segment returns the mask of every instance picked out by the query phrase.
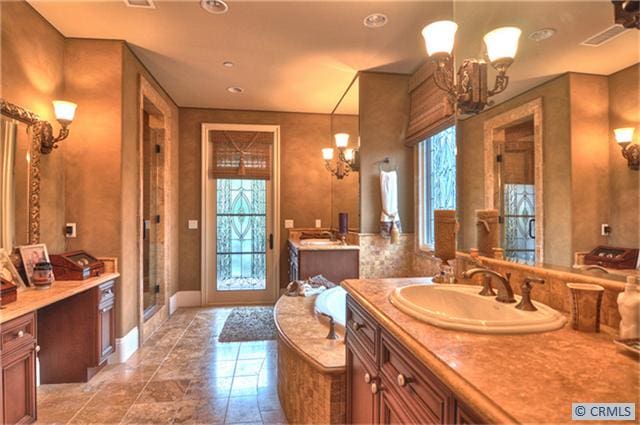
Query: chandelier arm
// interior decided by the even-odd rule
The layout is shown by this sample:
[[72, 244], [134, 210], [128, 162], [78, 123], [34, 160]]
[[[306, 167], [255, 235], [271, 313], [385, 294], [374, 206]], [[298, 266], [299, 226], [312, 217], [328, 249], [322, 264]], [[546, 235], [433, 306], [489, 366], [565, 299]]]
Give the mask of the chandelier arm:
[[493, 96], [502, 92], [507, 88], [509, 81], [509, 76], [507, 76], [505, 71], [499, 71], [496, 77], [493, 89], [492, 89], [487, 92], [488, 96]]

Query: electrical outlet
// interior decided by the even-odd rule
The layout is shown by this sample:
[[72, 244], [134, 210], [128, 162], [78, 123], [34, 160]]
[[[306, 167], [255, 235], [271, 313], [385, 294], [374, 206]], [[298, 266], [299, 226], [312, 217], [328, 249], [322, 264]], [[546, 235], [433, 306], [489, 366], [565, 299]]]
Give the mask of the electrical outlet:
[[317, 228], [321, 228], [322, 226], [322, 224], [321, 219], [316, 219], [315, 222], [315, 227]]
[[198, 224], [199, 226], [198, 220], [188, 220], [188, 229], [189, 229], [193, 230], [198, 229]]
[[68, 238], [76, 238], [77, 236], [77, 228], [76, 223], [66, 223], [65, 228], [65, 236]]
[[611, 227], [607, 224], [601, 224], [601, 236], [609, 236], [611, 233]]
[[285, 219], [284, 222], [284, 228], [286, 229], [290, 229], [294, 227], [294, 220], [292, 219]]

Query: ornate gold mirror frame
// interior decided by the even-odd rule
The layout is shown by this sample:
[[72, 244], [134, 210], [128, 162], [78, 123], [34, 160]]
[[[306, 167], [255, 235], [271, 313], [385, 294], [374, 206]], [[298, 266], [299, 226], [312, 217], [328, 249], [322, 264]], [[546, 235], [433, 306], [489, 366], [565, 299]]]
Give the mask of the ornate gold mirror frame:
[[28, 130], [31, 134], [30, 160], [29, 179], [29, 244], [37, 244], [40, 240], [40, 202], [41, 180], [40, 170], [41, 152], [41, 133], [51, 126], [47, 122], [40, 119], [36, 114], [21, 107], [8, 102], [0, 98], [0, 114], [5, 117], [18, 121], [27, 125]]

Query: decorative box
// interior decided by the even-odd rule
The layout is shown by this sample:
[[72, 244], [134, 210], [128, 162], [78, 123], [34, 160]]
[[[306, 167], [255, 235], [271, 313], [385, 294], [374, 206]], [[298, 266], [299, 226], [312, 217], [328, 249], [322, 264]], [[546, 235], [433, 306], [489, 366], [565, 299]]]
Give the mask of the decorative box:
[[14, 284], [0, 277], [0, 283], [1, 281], [0, 290], [0, 305], [4, 305], [8, 304], [17, 300], [17, 286]]
[[584, 257], [584, 265], [599, 265], [606, 268], [617, 269], [636, 269], [638, 264], [639, 249], [604, 246], [598, 246]]
[[84, 280], [89, 278], [98, 276], [104, 272], [104, 262], [101, 261], [84, 251], [75, 251], [51, 256], [50, 260], [53, 266], [53, 270], [56, 280]]

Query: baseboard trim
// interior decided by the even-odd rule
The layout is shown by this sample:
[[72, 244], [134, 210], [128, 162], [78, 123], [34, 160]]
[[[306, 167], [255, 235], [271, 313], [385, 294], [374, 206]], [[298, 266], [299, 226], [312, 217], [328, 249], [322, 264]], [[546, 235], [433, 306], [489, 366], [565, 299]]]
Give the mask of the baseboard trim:
[[[197, 307], [201, 306], [201, 291], [179, 291], [170, 298], [170, 309], [171, 315], [177, 308], [184, 307]], [[173, 303], [174, 305], [172, 307], [172, 300], [174, 300]]]
[[115, 345], [115, 351], [113, 356], [109, 359], [111, 363], [122, 363], [129, 359], [129, 357], [137, 351], [139, 347], [139, 331], [138, 327], [134, 327], [132, 330], [127, 333], [128, 334], [121, 338], [116, 338]]
[[176, 293], [169, 298], [169, 316], [173, 315], [174, 313], [177, 309], [177, 293]]

